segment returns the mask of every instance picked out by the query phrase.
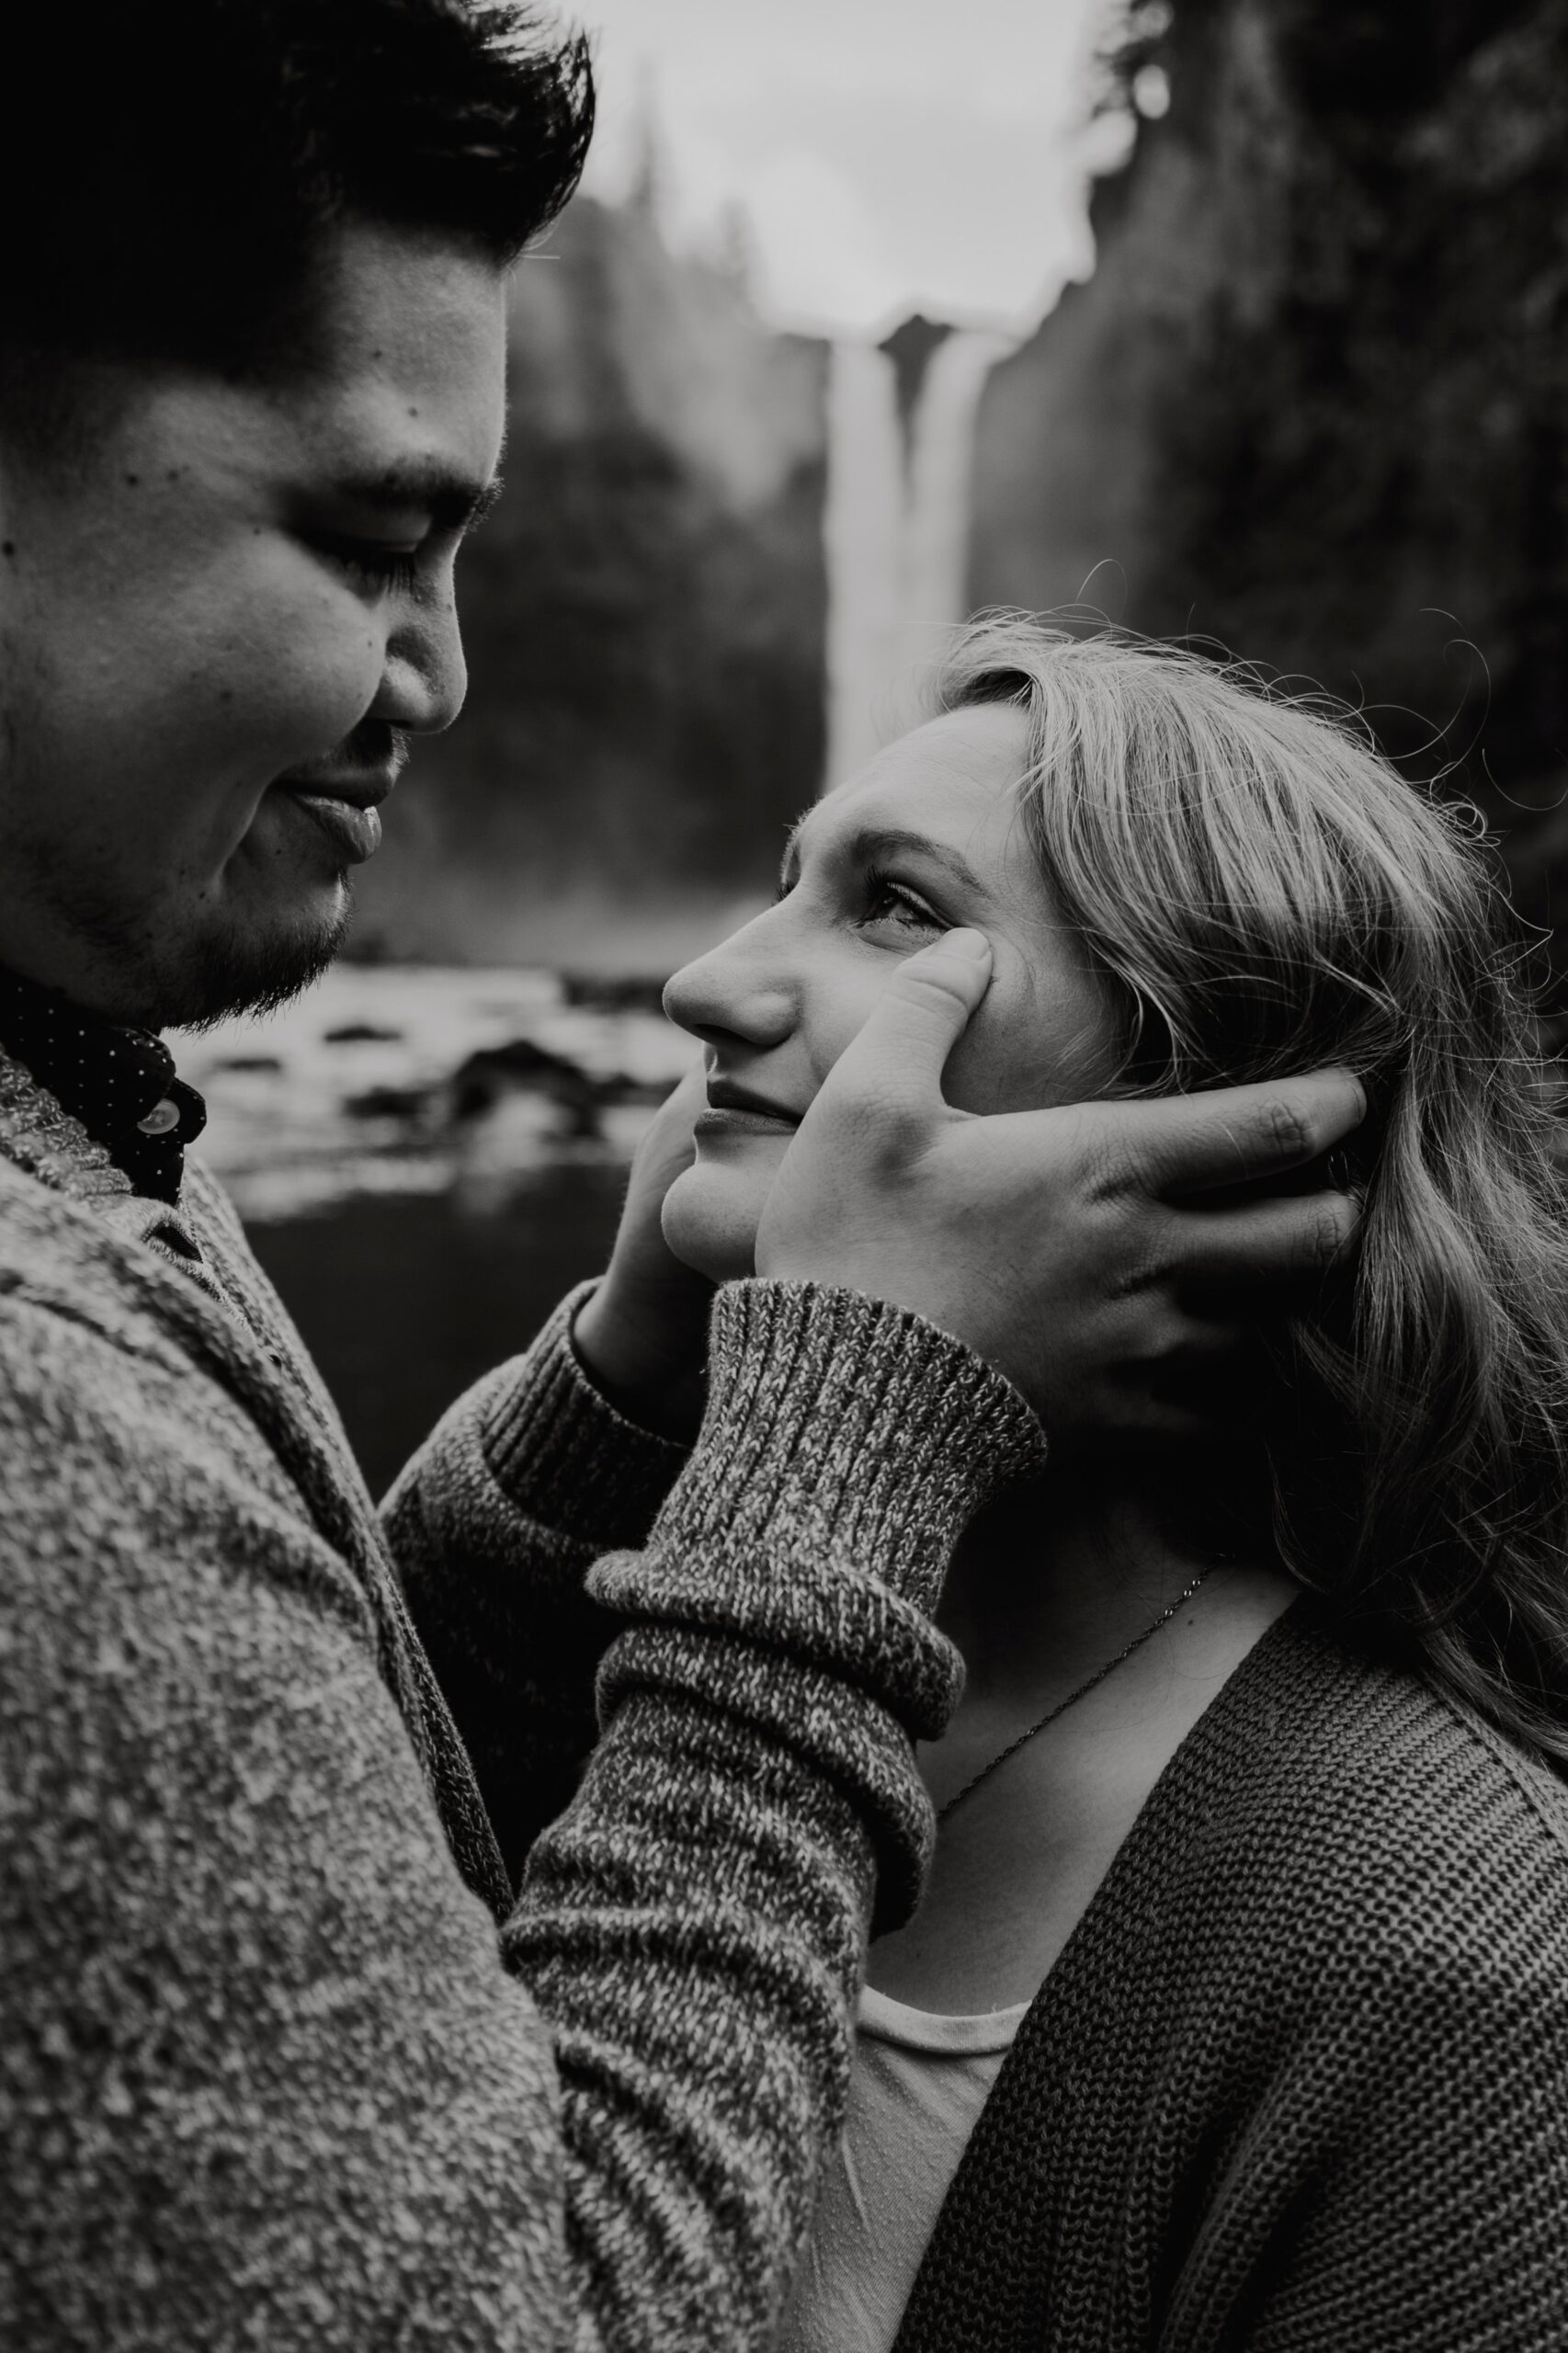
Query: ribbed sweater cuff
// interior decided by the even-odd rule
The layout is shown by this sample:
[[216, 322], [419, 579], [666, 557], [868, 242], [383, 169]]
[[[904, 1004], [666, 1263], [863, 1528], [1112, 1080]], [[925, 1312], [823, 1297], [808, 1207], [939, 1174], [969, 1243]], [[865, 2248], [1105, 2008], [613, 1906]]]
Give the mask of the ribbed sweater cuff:
[[593, 1385], [575, 1353], [570, 1334], [576, 1313], [597, 1286], [593, 1280], [579, 1285], [561, 1302], [529, 1350], [490, 1375], [480, 1406], [480, 1439], [491, 1473], [517, 1510], [542, 1518], [592, 1549], [641, 1542], [684, 1463], [688, 1450], [625, 1419]]
[[724, 1287], [712, 1313], [709, 1408], [695, 1451], [656, 1521], [645, 1550], [602, 1558], [589, 1573], [589, 1593], [629, 1623], [600, 1668], [601, 1722], [650, 1682], [743, 1717], [764, 1737], [812, 1751], [832, 1783], [851, 1793], [878, 1852], [874, 1934], [903, 1923], [917, 1900], [934, 1835], [931, 1809], [908, 1750], [888, 1740], [890, 1714], [911, 1740], [941, 1734], [962, 1686], [959, 1655], [930, 1620], [951, 1552], [971, 1514], [998, 1489], [1043, 1469], [1046, 1441], [1037, 1418], [1014, 1387], [960, 1344], [916, 1316], [846, 1290], [755, 1280]]
[[914, 1737], [937, 1737], [954, 1706], [960, 1679], [956, 1654], [930, 1623], [950, 1554], [971, 1516], [997, 1489], [1043, 1468], [1045, 1439], [1037, 1418], [1013, 1386], [960, 1344], [916, 1316], [851, 1291], [754, 1279], [722, 1288], [712, 1313], [709, 1407], [695, 1451], [655, 1522], [645, 1551], [602, 1559], [589, 1574], [589, 1592], [626, 1619], [729, 1634], [790, 1659], [798, 1668], [847, 1681], [892, 1711]]
[[993, 1494], [1044, 1468], [1046, 1442], [1040, 1422], [1017, 1388], [970, 1349], [918, 1315], [846, 1290], [755, 1279], [725, 1286], [717, 1296], [710, 1326], [710, 1404], [697, 1448], [658, 1524], [661, 1551], [720, 1544], [754, 1552], [777, 1546], [843, 1560], [928, 1612], [934, 1608], [953, 1548], [971, 1517]]

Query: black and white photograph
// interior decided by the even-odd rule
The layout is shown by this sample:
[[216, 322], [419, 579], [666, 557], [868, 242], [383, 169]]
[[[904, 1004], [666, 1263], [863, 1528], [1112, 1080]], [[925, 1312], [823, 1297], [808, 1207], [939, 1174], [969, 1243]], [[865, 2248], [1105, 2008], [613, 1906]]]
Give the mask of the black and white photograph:
[[0, 2335], [5, 2353], [1568, 2353], [1568, 0], [14, 0], [0, 24]]

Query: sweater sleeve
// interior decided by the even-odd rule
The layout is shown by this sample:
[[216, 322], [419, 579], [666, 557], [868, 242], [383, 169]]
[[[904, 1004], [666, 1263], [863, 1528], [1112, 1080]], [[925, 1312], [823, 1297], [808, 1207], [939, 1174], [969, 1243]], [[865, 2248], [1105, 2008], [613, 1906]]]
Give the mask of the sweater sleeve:
[[953, 1543], [983, 1495], [1041, 1461], [1040, 1427], [1011, 1386], [920, 1319], [846, 1293], [754, 1281], [723, 1290], [714, 1309], [708, 1416], [697, 1449], [641, 1552], [609, 1556], [592, 1572], [592, 1591], [623, 1623], [598, 1678], [604, 1735], [571, 1807], [534, 1845], [505, 1944], [556, 2034], [567, 2163], [569, 2244], [608, 2343], [740, 2348], [765, 2343], [810, 2211], [817, 2156], [842, 2120], [850, 2056], [850, 2016], [873, 1900], [879, 1927], [899, 1924], [916, 1901], [935, 1827], [909, 1742], [939, 1732], [958, 1694], [960, 1663], [928, 1621]]
[[589, 1281], [567, 1295], [528, 1351], [497, 1368], [457, 1402], [408, 1465], [381, 1506], [381, 1518], [410, 1613], [467, 1749], [513, 1885], [533, 1838], [566, 1805], [597, 1733], [593, 1684], [614, 1622], [586, 1592], [587, 1569], [600, 1552], [641, 1545], [690, 1450], [629, 1423], [593, 1386], [577, 1358], [570, 1335], [575, 1314], [595, 1286]]
[[1040, 1429], [1008, 1385], [929, 1326], [846, 1296], [754, 1285], [725, 1302], [714, 1325], [715, 1406], [642, 1551], [613, 1553], [592, 1578], [613, 1636], [599, 1678], [604, 1736], [563, 1815], [533, 1844], [518, 1904], [503, 1929], [464, 1885], [381, 1662], [372, 1600], [233, 1391], [144, 1326], [1, 1294], [0, 1420], [9, 1492], [0, 1535], [0, 1941], [5, 1952], [0, 2339], [51, 2347], [344, 2348], [394, 2341], [418, 2353], [525, 2353], [568, 2341], [624, 2353], [743, 2353], [764, 2345], [846, 2076], [849, 2005], [870, 1902], [896, 1917], [916, 1887], [930, 1824], [908, 1745], [950, 1705], [956, 1663], [926, 1618], [958, 1528], [995, 1485], [1039, 1462]]

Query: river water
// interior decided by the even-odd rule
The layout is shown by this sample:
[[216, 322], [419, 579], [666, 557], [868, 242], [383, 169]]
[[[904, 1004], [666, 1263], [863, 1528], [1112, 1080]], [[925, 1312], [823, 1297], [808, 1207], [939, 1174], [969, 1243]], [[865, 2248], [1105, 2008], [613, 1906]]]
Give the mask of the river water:
[[697, 1050], [648, 1005], [571, 1002], [567, 984], [550, 972], [339, 967], [284, 1013], [174, 1040], [180, 1072], [207, 1097], [210, 1125], [197, 1150], [231, 1189], [254, 1244], [333, 1391], [373, 1491], [380, 1493], [447, 1404], [480, 1373], [528, 1343], [565, 1288], [602, 1266], [613, 1235], [627, 1165], [655, 1105]]

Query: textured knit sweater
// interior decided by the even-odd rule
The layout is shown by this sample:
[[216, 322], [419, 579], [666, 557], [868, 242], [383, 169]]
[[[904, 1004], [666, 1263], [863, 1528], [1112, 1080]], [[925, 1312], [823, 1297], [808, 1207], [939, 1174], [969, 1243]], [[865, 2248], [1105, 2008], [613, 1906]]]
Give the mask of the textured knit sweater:
[[1272, 1626], [1221, 1689], [1168, 1766], [1021, 2024], [948, 2192], [895, 2343], [903, 2353], [1568, 2353], [1568, 1793], [1557, 1777], [1397, 1662], [1363, 1655], [1305, 1596]]
[[1214, 1699], [1167, 1768], [1018, 2029], [949, 2189], [895, 2343], [900, 2353], [1562, 2353], [1568, 2345], [1568, 1794], [1553, 1776], [1400, 1666], [1358, 1655], [1304, 1597], [1270, 1628]]
[[1010, 1385], [929, 1325], [846, 1294], [754, 1282], [724, 1295], [712, 1330], [712, 1409], [691, 1460], [619, 1422], [575, 1370], [565, 1317], [454, 1407], [377, 1515], [321, 1385], [216, 1185], [193, 1169], [174, 1209], [145, 1199], [17, 1064], [0, 1059], [0, 2343], [8, 2348], [723, 2348], [764, 2345], [809, 2213], [816, 2161], [843, 2112], [851, 2010], [869, 1915], [891, 1925], [915, 1901], [931, 1826], [910, 1743], [940, 1729], [957, 1691], [957, 1659], [927, 1617], [956, 1534], [988, 1493], [1042, 1462], [1040, 1429]]

